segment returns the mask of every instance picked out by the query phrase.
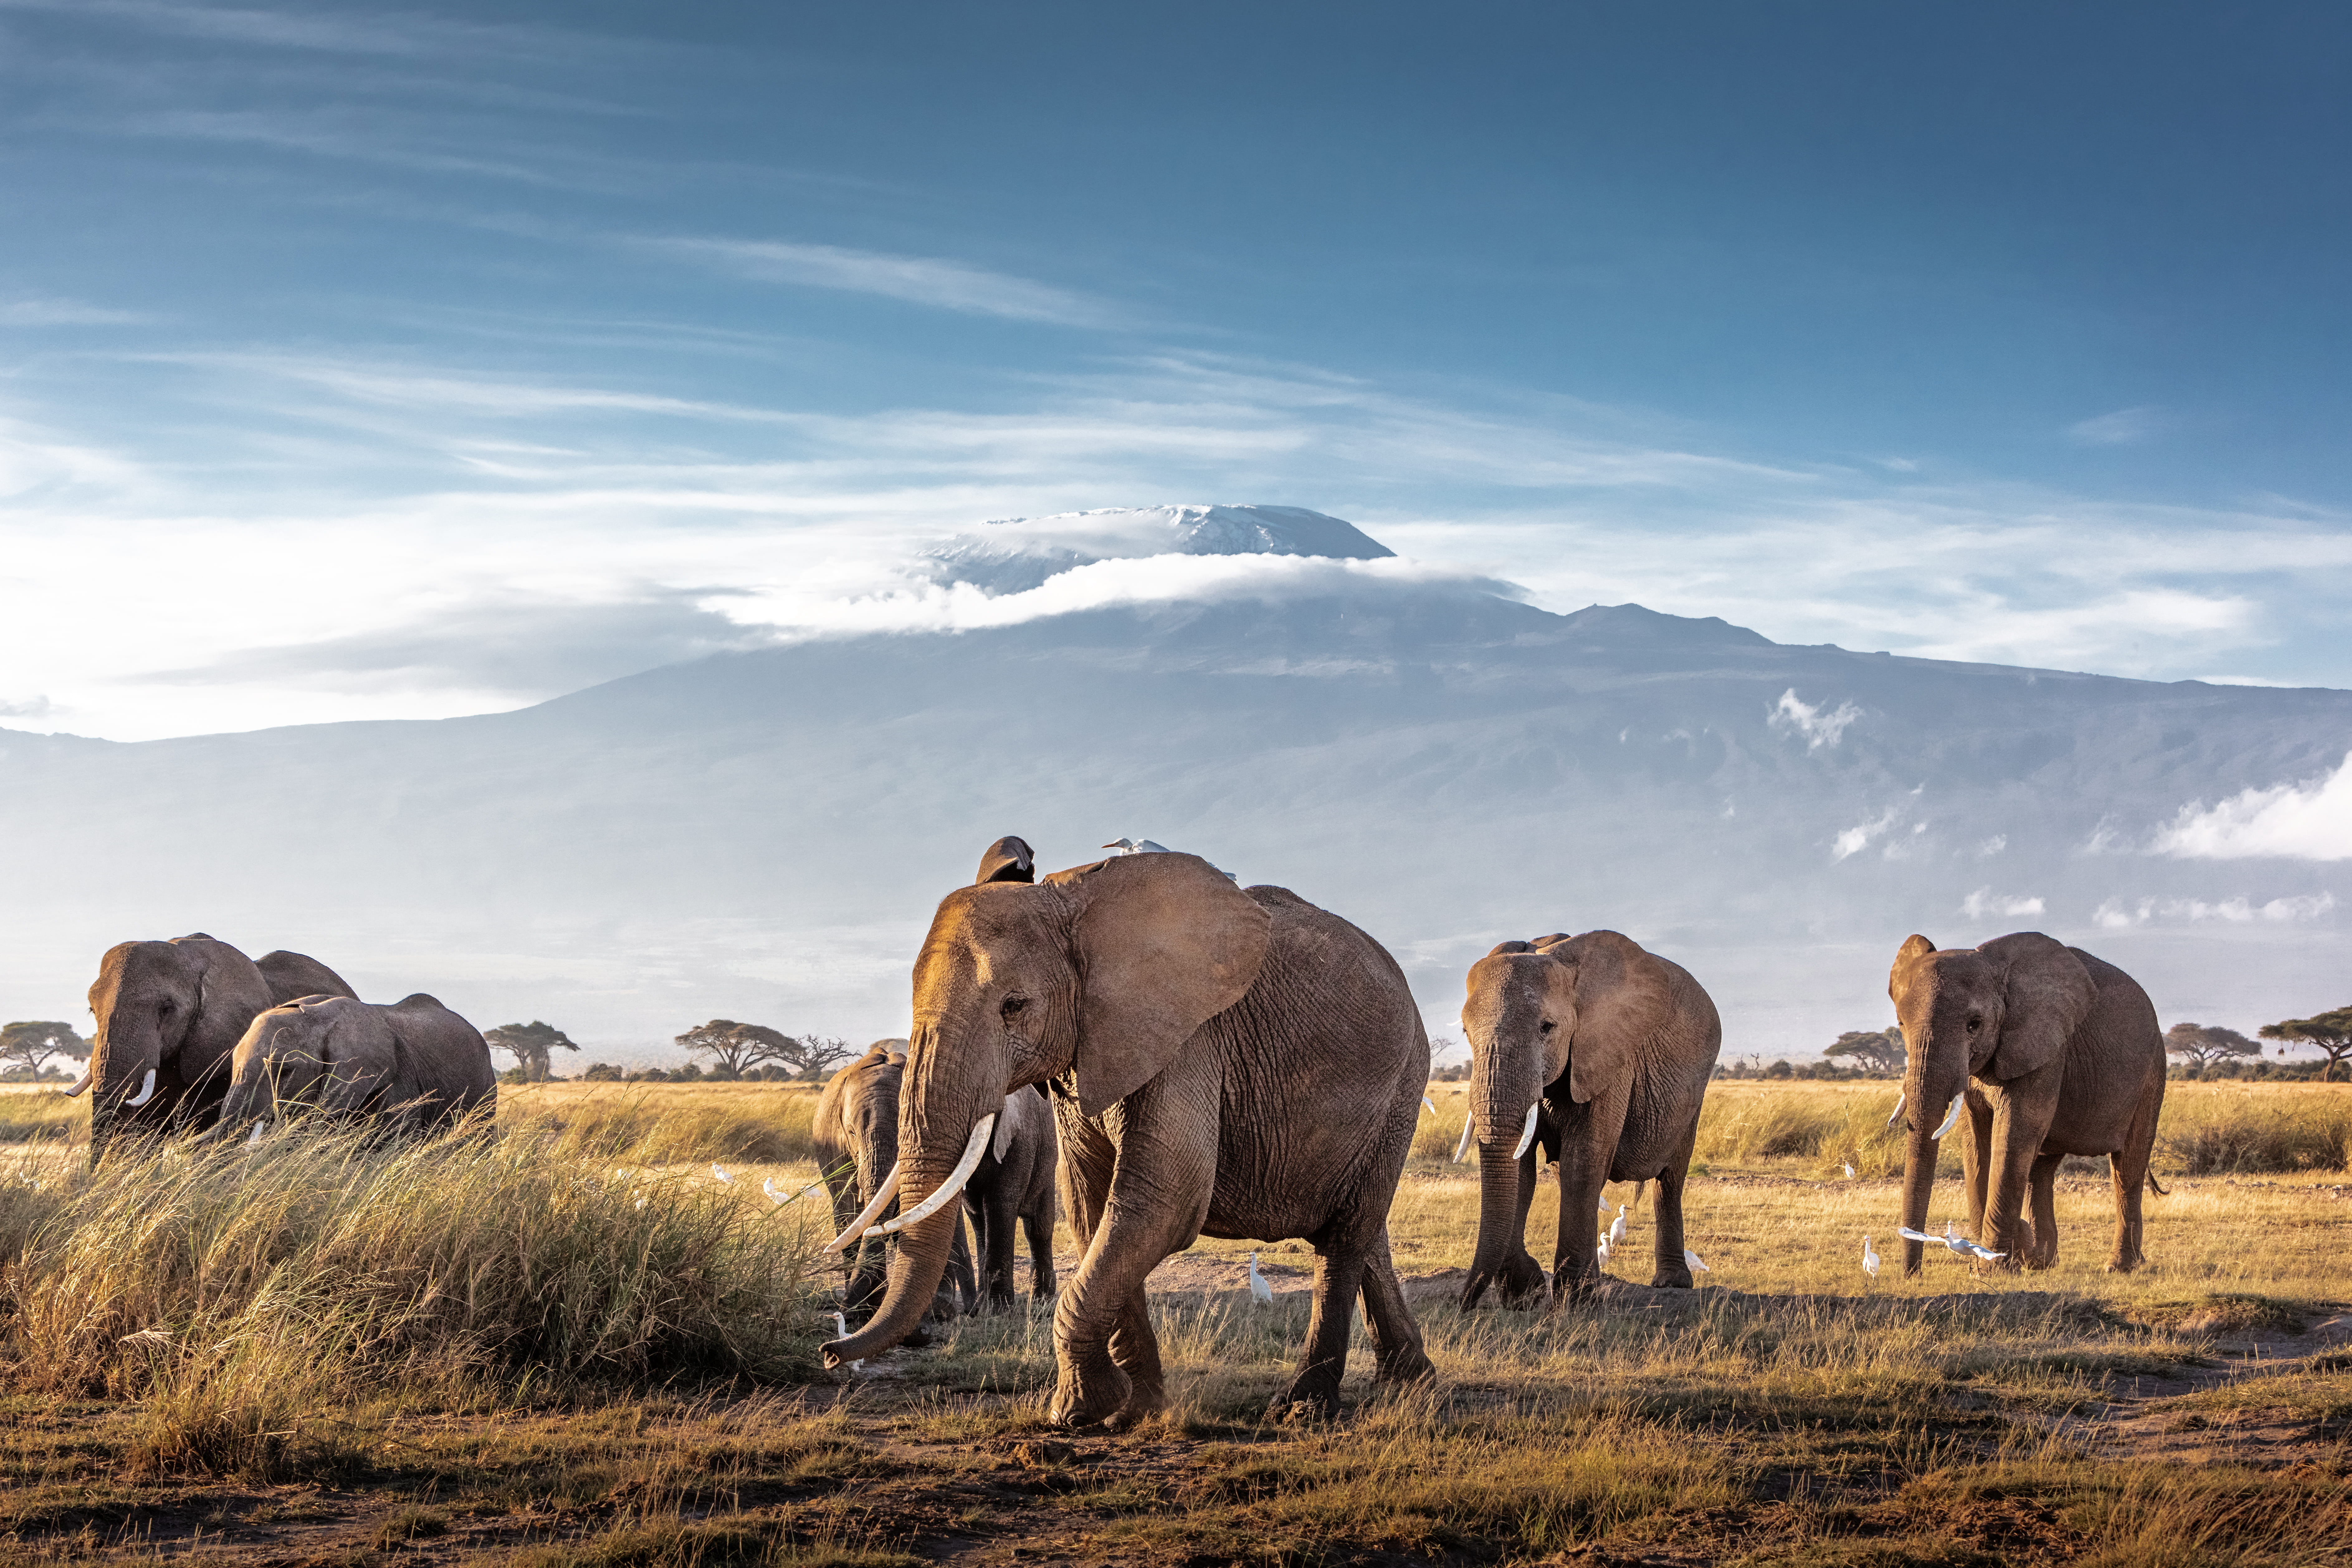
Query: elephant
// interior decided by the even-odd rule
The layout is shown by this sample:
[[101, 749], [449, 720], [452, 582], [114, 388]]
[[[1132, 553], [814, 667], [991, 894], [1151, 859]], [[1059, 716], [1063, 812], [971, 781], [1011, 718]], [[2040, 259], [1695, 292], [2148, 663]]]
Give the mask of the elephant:
[[1061, 1140], [1063, 1198], [1084, 1256], [1055, 1305], [1057, 1384], [1049, 1412], [1062, 1425], [1127, 1430], [1165, 1406], [1164, 1376], [1143, 1289], [1151, 1268], [1200, 1237], [1308, 1240], [1318, 1256], [1313, 1306], [1302, 1364], [1274, 1405], [1336, 1412], [1354, 1303], [1362, 1296], [1378, 1373], [1385, 1383], [1427, 1378], [1433, 1372], [1390, 1258], [1385, 1221], [1408, 1150], [1429, 1066], [1428, 1041], [1405, 979], [1391, 955], [1357, 927], [1276, 886], [1239, 887], [1197, 856], [1169, 853], [1121, 856], [1053, 873], [1032, 884], [990, 882], [952, 890], [940, 901], [912, 970], [913, 1026], [899, 1111], [901, 1238], [882, 1305], [864, 1329], [824, 1347], [828, 1365], [877, 1355], [912, 1328], [943, 1268], [956, 1225], [952, 1203], [985, 1152], [1007, 1094], [1048, 1083]]
[[358, 1000], [357, 993], [341, 977], [325, 964], [307, 955], [278, 949], [256, 961], [276, 1005], [313, 995], [339, 996]]
[[393, 1131], [422, 1135], [456, 1123], [477, 1108], [495, 1108], [496, 1079], [487, 1044], [470, 1023], [421, 992], [391, 1005], [373, 1005], [348, 996], [313, 994], [265, 1010], [255, 1018], [236, 1048], [230, 1084], [216, 1124], [204, 1138], [227, 1136], [253, 1125], [256, 1137], [272, 1122], [301, 1109], [345, 1121], [381, 1118]]
[[[255, 1016], [276, 1004], [271, 977], [237, 948], [200, 932], [173, 940], [121, 942], [107, 952], [88, 996], [96, 1025], [88, 1070], [68, 1094], [92, 1089], [90, 1161], [95, 1168], [114, 1138], [139, 1132], [200, 1130], [213, 1126], [228, 1085], [233, 1053]], [[301, 954], [279, 952], [268, 956], [281, 984], [341, 979], [331, 970]]]
[[[835, 1073], [821, 1092], [813, 1121], [813, 1144], [839, 1227], [848, 1227], [854, 1216], [871, 1209], [866, 1226], [889, 1211], [888, 1200], [876, 1195], [898, 1160], [899, 1101], [908, 1040], [896, 1037], [875, 1041], [864, 1054]], [[851, 1312], [868, 1313], [882, 1297], [887, 1260], [895, 1245], [887, 1237], [856, 1244], [844, 1304]], [[928, 1317], [950, 1319], [967, 1310], [978, 1298], [970, 1253], [959, 1224], [943, 1287], [936, 1291]]]
[[1059, 1144], [1050, 1095], [1043, 1090], [1017, 1089], [1006, 1096], [985, 1152], [964, 1188], [964, 1196], [973, 1221], [977, 1270], [983, 1301], [993, 1310], [1010, 1308], [1015, 1301], [1016, 1223], [1026, 1237], [1031, 1256], [1033, 1296], [1040, 1301], [1056, 1293], [1053, 1247]]
[[1481, 1206], [1476, 1252], [1459, 1300], [1466, 1311], [1498, 1280], [1507, 1301], [1525, 1299], [1541, 1287], [1544, 1275], [1522, 1243], [1541, 1149], [1559, 1161], [1559, 1217], [1552, 1284], [1555, 1300], [1581, 1298], [1600, 1279], [1594, 1220], [1605, 1181], [1656, 1181], [1654, 1287], [1690, 1289], [1681, 1199], [1700, 1111], [1721, 1045], [1720, 1019], [1708, 994], [1685, 970], [1613, 931], [1500, 942], [1469, 970], [1462, 1018], [1473, 1051], [1471, 1119], [1480, 1151]]
[[[2068, 1155], [2108, 1154], [2118, 1211], [2109, 1270], [2128, 1271], [2144, 1262], [2142, 1196], [2165, 1089], [2165, 1050], [2154, 1007], [2141, 986], [2123, 970], [2039, 931], [2002, 935], [1974, 949], [1939, 950], [1923, 935], [1909, 936], [1898, 951], [1888, 983], [1909, 1057], [1897, 1115], [1905, 1118], [1908, 1135], [1903, 1203], [1905, 1226], [1924, 1232], [1940, 1139], [1964, 1108], [1969, 1121], [1964, 1163], [1971, 1237], [2001, 1257], [2002, 1268], [2047, 1268], [2058, 1256], [2053, 1187], [2058, 1164]], [[1923, 1243], [1905, 1241], [1905, 1273], [1920, 1271]], [[2021, 1214], [2030, 1185], [2032, 1211], [2030, 1222]]]
[[1034, 881], [1034, 852], [1026, 842], [1017, 837], [1008, 836], [996, 841], [984, 852], [974, 882], [978, 884], [1001, 881], [1029, 884]]

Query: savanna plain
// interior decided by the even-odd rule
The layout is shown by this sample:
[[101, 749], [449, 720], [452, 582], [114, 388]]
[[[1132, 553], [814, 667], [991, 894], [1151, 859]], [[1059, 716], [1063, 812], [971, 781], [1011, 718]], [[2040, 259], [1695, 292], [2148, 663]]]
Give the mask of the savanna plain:
[[[1276, 1300], [1258, 1306], [1244, 1285], [1250, 1243], [1205, 1240], [1154, 1274], [1152, 1301], [1175, 1404], [1158, 1422], [1118, 1438], [1051, 1428], [1052, 1308], [1024, 1294], [1014, 1310], [934, 1325], [930, 1343], [842, 1373], [820, 1367], [836, 1273], [818, 1251], [833, 1226], [823, 1195], [776, 1205], [812, 1182], [809, 1089], [783, 1085], [551, 1083], [503, 1089], [495, 1132], [399, 1148], [289, 1131], [249, 1149], [154, 1148], [88, 1171], [85, 1110], [49, 1090], [0, 1094], [0, 1559], [10, 1563], [683, 1564], [1325, 1563], [2307, 1564], [2352, 1562], [2351, 1085], [2173, 1083], [2160, 1131], [2144, 1272], [2104, 1273], [2114, 1210], [2104, 1161], [2075, 1162], [2060, 1178], [2061, 1258], [2044, 1272], [2001, 1274], [1931, 1247], [1919, 1278], [1902, 1278], [1892, 1083], [1718, 1082], [1708, 1096], [1687, 1203], [1700, 1289], [1651, 1291], [1647, 1205], [1622, 1186], [1632, 1232], [1598, 1300], [1554, 1310], [1454, 1307], [1477, 1225], [1475, 1179], [1447, 1159], [1465, 1110], [1459, 1085], [1436, 1084], [1391, 1218], [1391, 1241], [1440, 1377], [1405, 1394], [1376, 1393], [1360, 1343], [1337, 1422], [1265, 1422], [1305, 1335], [1311, 1255], [1297, 1241], [1257, 1247]], [[1528, 1245], [1548, 1263], [1559, 1215], [1549, 1177], [1539, 1185]], [[1967, 1219], [1952, 1138], [1932, 1220]], [[1886, 1260], [1875, 1279], [1860, 1267], [1865, 1234]]]

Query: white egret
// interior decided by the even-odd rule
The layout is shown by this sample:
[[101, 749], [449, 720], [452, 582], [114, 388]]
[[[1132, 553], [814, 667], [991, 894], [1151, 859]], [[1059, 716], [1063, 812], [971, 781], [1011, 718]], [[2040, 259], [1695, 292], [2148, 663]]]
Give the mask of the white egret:
[[1872, 1237], [1865, 1235], [1863, 1245], [1862, 1266], [1865, 1274], [1874, 1279], [1877, 1276], [1881, 1260], [1874, 1247]]
[[1607, 1268], [1614, 1249], [1609, 1236], [1605, 1233], [1600, 1236], [1596, 1245], [1596, 1255], [1601, 1267]]
[[1623, 1244], [1628, 1227], [1626, 1214], [1627, 1205], [1619, 1204], [1615, 1217], [1611, 1224], [1608, 1234], [1612, 1247]]
[[[845, 1316], [842, 1311], [835, 1310], [829, 1314], [834, 1321], [837, 1339], [845, 1339], [848, 1337]], [[862, 1365], [862, 1360], [853, 1360], [846, 1363], [848, 1370], [854, 1374]]]
[[1955, 1255], [1973, 1259], [1994, 1260], [2005, 1257], [2005, 1253], [1992, 1252], [1980, 1247], [1970, 1239], [1958, 1236], [1956, 1223], [1948, 1221], [1947, 1231], [1943, 1237], [1915, 1230], [1907, 1226], [1898, 1226], [1898, 1233], [1904, 1239], [1927, 1243], [1940, 1243]]
[[1270, 1285], [1258, 1270], [1256, 1251], [1253, 1251], [1249, 1256], [1247, 1275], [1249, 1289], [1254, 1301], [1261, 1305], [1271, 1304], [1274, 1298]]
[[719, 1165], [715, 1163], [710, 1167], [713, 1177], [722, 1184], [731, 1184], [734, 1179], [730, 1173]]
[[1698, 1272], [1711, 1272], [1708, 1267], [1695, 1251], [1685, 1247], [1684, 1254], [1685, 1261], [1689, 1268]]
[[1842, 1165], [1843, 1174], [1845, 1179], [1853, 1179], [1857, 1173], [1855, 1167], [1849, 1162], [1843, 1162]]

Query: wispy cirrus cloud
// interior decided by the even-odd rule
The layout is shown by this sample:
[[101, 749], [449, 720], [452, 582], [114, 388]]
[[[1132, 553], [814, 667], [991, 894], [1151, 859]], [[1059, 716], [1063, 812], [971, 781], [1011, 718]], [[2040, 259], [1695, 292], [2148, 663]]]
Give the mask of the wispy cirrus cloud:
[[1067, 326], [1109, 328], [1126, 322], [1126, 313], [1108, 302], [1072, 290], [950, 259], [797, 242], [638, 236], [631, 243], [754, 281], [867, 294], [961, 313]]
[[0, 300], [0, 327], [42, 327], [137, 324], [149, 320], [144, 314], [55, 298]]
[[2137, 445], [2146, 442], [2160, 430], [2163, 411], [2150, 405], [2123, 408], [2080, 421], [2066, 427], [2069, 438], [2080, 445], [2097, 447]]

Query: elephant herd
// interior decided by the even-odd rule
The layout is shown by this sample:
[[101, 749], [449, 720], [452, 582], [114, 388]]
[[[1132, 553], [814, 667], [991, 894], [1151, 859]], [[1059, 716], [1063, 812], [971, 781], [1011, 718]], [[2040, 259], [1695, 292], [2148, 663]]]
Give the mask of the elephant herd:
[[[913, 964], [911, 1027], [838, 1071], [820, 1096], [814, 1131], [851, 1272], [849, 1304], [866, 1321], [824, 1347], [828, 1365], [862, 1362], [908, 1338], [935, 1311], [1013, 1300], [1017, 1242], [1026, 1236], [1037, 1297], [1055, 1296], [1055, 1419], [1123, 1430], [1164, 1407], [1167, 1389], [1144, 1292], [1151, 1269], [1200, 1237], [1307, 1241], [1317, 1258], [1306, 1350], [1277, 1405], [1334, 1410], [1359, 1299], [1381, 1381], [1416, 1381], [1433, 1371], [1390, 1254], [1386, 1221], [1423, 1105], [1431, 1048], [1403, 972], [1377, 940], [1278, 886], [1244, 886], [1200, 858], [1151, 846], [1040, 877], [1028, 845], [1008, 837], [986, 851], [976, 880], [941, 900]], [[1476, 1141], [1482, 1196], [1475, 1254], [1459, 1300], [1581, 1298], [1600, 1280], [1593, 1217], [1604, 1182], [1656, 1183], [1654, 1286], [1689, 1288], [1683, 1188], [1723, 1030], [1707, 991], [1686, 971], [1614, 931], [1501, 942], [1470, 968], [1462, 1020], [1474, 1057], [1466, 1145]], [[2142, 1262], [2140, 1200], [2165, 1085], [2162, 1041], [2146, 993], [2118, 968], [2029, 931], [1953, 951], [1912, 935], [1896, 954], [1889, 987], [1910, 1054], [1897, 1116], [1908, 1121], [1903, 1224], [1923, 1228], [1939, 1142], [1965, 1111], [1970, 1233], [2011, 1268], [2055, 1260], [2054, 1173], [2067, 1155], [2111, 1155], [2118, 1216], [2110, 1268]], [[428, 995], [370, 1007], [324, 964], [287, 952], [252, 962], [228, 944], [201, 935], [114, 947], [89, 994], [97, 1024], [92, 1157], [128, 1129], [259, 1130], [288, 1100], [439, 1126], [492, 1101], [496, 1088], [481, 1036]], [[1559, 1163], [1559, 1238], [1548, 1281], [1523, 1238], [1543, 1162]], [[1052, 1245], [1057, 1197], [1082, 1255], [1057, 1291]]]
[[[1432, 1370], [1389, 1253], [1385, 1222], [1413, 1134], [1430, 1063], [1427, 1037], [1401, 969], [1379, 942], [1280, 887], [1242, 886], [1202, 858], [1151, 847], [1038, 878], [1028, 845], [1009, 837], [984, 854], [977, 880], [941, 900], [914, 964], [910, 1035], [878, 1044], [826, 1086], [817, 1124], [841, 1231], [828, 1249], [853, 1255], [850, 1302], [867, 1321], [824, 1348], [834, 1366], [879, 1354], [958, 1298], [1012, 1299], [1015, 1219], [1027, 1230], [1039, 1297], [1054, 1291], [1052, 1172], [1082, 1254], [1055, 1305], [1056, 1420], [1127, 1428], [1164, 1405], [1165, 1383], [1143, 1291], [1152, 1268], [1200, 1237], [1307, 1240], [1317, 1259], [1306, 1350], [1276, 1405], [1335, 1408], [1353, 1307], [1360, 1298], [1380, 1378], [1422, 1379]], [[1705, 988], [1685, 970], [1612, 931], [1502, 942], [1470, 968], [1463, 1020], [1474, 1059], [1466, 1146], [1477, 1142], [1482, 1201], [1475, 1260], [1459, 1299], [1580, 1298], [1600, 1279], [1592, 1216], [1606, 1181], [1657, 1184], [1655, 1286], [1689, 1288], [1681, 1199], [1701, 1110], [1721, 1045], [1721, 1022]], [[2164, 1086], [2162, 1043], [2147, 994], [2121, 970], [2039, 933], [2015, 933], [1972, 950], [1941, 950], [1915, 935], [1899, 951], [1889, 983], [1909, 1052], [1905, 1223], [1923, 1226], [1939, 1140], [1965, 1110], [1971, 1228], [2011, 1266], [2046, 1267], [2057, 1255], [2052, 1182], [2064, 1156], [2110, 1154], [2119, 1210], [2111, 1268], [2142, 1261], [2140, 1198]], [[1559, 1239], [1549, 1281], [1522, 1239], [1541, 1162], [1559, 1163]], [[978, 1264], [964, 1250], [961, 1195], [976, 1216]]]
[[251, 1129], [257, 1138], [286, 1111], [300, 1106], [344, 1120], [368, 1117], [396, 1131], [427, 1132], [495, 1103], [495, 1081], [487, 1045], [472, 1026], [428, 994], [415, 994], [391, 1005], [365, 1005], [336, 972], [308, 955], [278, 950], [256, 962], [230, 944], [196, 932], [175, 940], [121, 942], [107, 952], [88, 996], [96, 1026], [88, 1070], [68, 1094], [92, 1090], [90, 1150], [94, 1166], [113, 1140], [151, 1132], [192, 1131], [207, 1140]]

